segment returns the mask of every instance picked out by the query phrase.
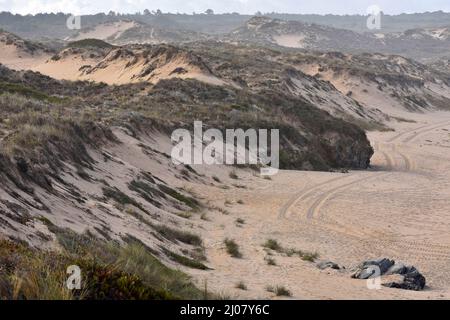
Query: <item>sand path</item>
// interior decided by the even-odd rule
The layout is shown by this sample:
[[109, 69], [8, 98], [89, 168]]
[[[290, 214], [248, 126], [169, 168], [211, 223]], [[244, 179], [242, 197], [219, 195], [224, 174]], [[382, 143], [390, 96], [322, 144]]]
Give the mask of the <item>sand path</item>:
[[[372, 160], [372, 169], [345, 173], [282, 171], [271, 180], [265, 180], [248, 172], [236, 182], [247, 187], [224, 189], [192, 184], [197, 193], [217, 206], [225, 208], [231, 213], [227, 215], [209, 214], [209, 221], [199, 221], [212, 272], [188, 270], [201, 286], [206, 280], [210, 289], [235, 298], [276, 298], [266, 290], [267, 286], [283, 285], [288, 288], [296, 299], [439, 299], [450, 298], [450, 188], [450, 113], [431, 113], [423, 115], [413, 115], [415, 123], [399, 123], [396, 132], [373, 132], [368, 134], [376, 152]], [[333, 261], [350, 269], [359, 262], [370, 258], [387, 257], [415, 265], [426, 276], [429, 288], [421, 293], [394, 289], [368, 290], [365, 281], [350, 279], [350, 271], [320, 271], [312, 264], [294, 256], [290, 257], [274, 252], [269, 256], [276, 261], [277, 266], [269, 266], [266, 261], [268, 254], [262, 245], [269, 238], [275, 239], [284, 247], [318, 252], [321, 259]], [[242, 260], [231, 258], [225, 251], [223, 241], [226, 237], [234, 239], [240, 246], [243, 256]], [[238, 281], [244, 281], [248, 288], [247, 292], [234, 288]], [[245, 224], [240, 225], [235, 222], [237, 218], [245, 219]]]

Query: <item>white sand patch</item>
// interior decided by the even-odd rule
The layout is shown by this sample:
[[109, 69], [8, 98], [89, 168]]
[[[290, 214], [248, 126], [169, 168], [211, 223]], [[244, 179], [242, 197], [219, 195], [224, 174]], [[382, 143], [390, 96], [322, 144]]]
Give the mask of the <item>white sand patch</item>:
[[286, 47], [297, 48], [304, 48], [305, 46], [304, 42], [305, 38], [305, 35], [301, 34], [284, 34], [286, 35], [281, 35], [273, 36], [273, 39], [278, 45]]
[[77, 35], [72, 38], [66, 40], [72, 41], [76, 41], [86, 39], [97, 39], [104, 40], [111, 39], [113, 40], [119, 38], [122, 33], [128, 30], [137, 26], [137, 23], [133, 21], [119, 21], [115, 22], [111, 22], [100, 24], [92, 28], [88, 29], [84, 31], [80, 31]]
[[448, 27], [446, 28], [430, 29], [425, 31], [425, 35], [426, 34], [436, 39], [441, 40], [447, 40], [450, 36], [450, 30]]
[[[186, 79], [196, 79], [200, 81], [215, 85], [225, 85], [226, 82], [211, 74], [207, 71], [194, 64], [192, 64], [186, 56], [182, 54], [167, 61], [161, 60], [157, 57], [150, 61], [139, 56], [139, 52], [131, 56], [124, 56], [112, 59], [116, 51], [112, 51], [104, 57], [98, 56], [91, 58], [87, 54], [73, 53], [68, 49], [60, 54], [61, 58], [57, 60], [48, 60], [44, 63], [34, 65], [29, 68], [49, 76], [57, 79], [74, 80], [84, 80], [98, 82], [103, 82], [112, 85], [118, 85], [130, 83], [147, 82], [154, 84], [163, 79], [177, 78]], [[156, 67], [146, 75], [144, 71], [152, 64]]]

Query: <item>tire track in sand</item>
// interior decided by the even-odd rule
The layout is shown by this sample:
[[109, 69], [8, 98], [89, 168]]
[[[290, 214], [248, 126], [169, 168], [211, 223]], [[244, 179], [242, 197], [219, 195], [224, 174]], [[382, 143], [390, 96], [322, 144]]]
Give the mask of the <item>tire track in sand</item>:
[[[397, 146], [395, 145], [391, 145], [392, 149], [391, 147], [392, 152], [397, 154], [402, 158], [405, 168], [404, 166], [404, 171], [412, 171], [415, 167], [415, 162], [407, 155], [397, 150]], [[376, 151], [381, 153], [385, 159], [387, 169], [392, 171], [395, 167], [396, 166], [396, 162], [393, 157], [393, 154], [384, 151], [377, 148]]]
[[[433, 130], [435, 125], [436, 126], [438, 127], [440, 126], [450, 122], [449, 120], [445, 120], [445, 121], [430, 124], [415, 128], [411, 130], [408, 130], [404, 132], [402, 132], [387, 140], [386, 142], [390, 143], [395, 141], [400, 138], [404, 136], [412, 133], [413, 135], [420, 134], [423, 132], [421, 131]], [[431, 126], [433, 126], [433, 128], [428, 128]], [[421, 130], [424, 129], [426, 130]]]
[[383, 151], [380, 152], [383, 154], [383, 155], [386, 161], [386, 163], [387, 169], [392, 170], [394, 167], [394, 161], [392, 157], [390, 155]]
[[324, 204], [328, 201], [330, 197], [344, 190], [353, 185], [371, 180], [375, 178], [383, 177], [392, 173], [375, 173], [369, 176], [361, 178], [351, 182], [336, 187], [321, 194], [312, 205], [308, 208], [307, 213], [307, 219], [312, 219], [315, 214], [320, 211]]
[[341, 176], [318, 184], [310, 188], [307, 186], [290, 198], [281, 208], [279, 212], [279, 219], [288, 218], [288, 212], [297, 202], [306, 198], [315, 191], [321, 187], [330, 183], [344, 179], [352, 176], [354, 175], [347, 175], [345, 176]]
[[[318, 213], [325, 203], [334, 195], [339, 193], [343, 191], [349, 187], [355, 184], [365, 182], [377, 178], [393, 174], [391, 173], [384, 173], [375, 173], [367, 177], [362, 178], [357, 180], [337, 187], [327, 191], [317, 198], [315, 202], [308, 208], [307, 213], [307, 219], [312, 219], [315, 214]], [[404, 162], [405, 166], [405, 171], [411, 171], [413, 168], [413, 161], [406, 155], [402, 153], [397, 151], [397, 153], [401, 156]], [[377, 148], [381, 152], [385, 158], [388, 168], [394, 168], [394, 162], [395, 162], [390, 154]], [[396, 151], [394, 148], [393, 151]]]
[[446, 125], [450, 124], [450, 120], [449, 122], [448, 120], [444, 122], [430, 128], [418, 131], [415, 131], [414, 134], [408, 137], [403, 140], [403, 143], [407, 143], [411, 142], [418, 137], [426, 133], [439, 128]]
[[[316, 185], [309, 189], [307, 185], [298, 193], [291, 197], [281, 208], [279, 212], [279, 219], [289, 218], [288, 212], [297, 202], [306, 198], [319, 188], [325, 185], [347, 178], [354, 176], [354, 174], [349, 175], [335, 178]], [[390, 154], [383, 151], [381, 151], [386, 161], [387, 168], [391, 170], [395, 167], [395, 161]], [[378, 143], [374, 149], [379, 150]]]
[[397, 153], [402, 157], [402, 158], [404, 162], [405, 166], [405, 171], [410, 171], [414, 169], [413, 160], [406, 155], [400, 152]]

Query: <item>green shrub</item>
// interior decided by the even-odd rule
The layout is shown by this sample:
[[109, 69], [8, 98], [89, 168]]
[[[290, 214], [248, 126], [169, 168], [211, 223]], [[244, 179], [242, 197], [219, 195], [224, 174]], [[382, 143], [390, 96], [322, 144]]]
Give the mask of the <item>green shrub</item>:
[[160, 184], [159, 187], [161, 191], [167, 194], [173, 198], [181, 202], [194, 209], [196, 209], [200, 207], [200, 203], [195, 199], [191, 197], [186, 196], [171, 188], [165, 185]]
[[83, 299], [94, 300], [172, 300], [176, 297], [166, 290], [153, 288], [145, 284], [137, 275], [129, 274], [117, 269], [117, 267], [110, 265], [100, 265], [94, 262], [79, 263], [80, 268], [83, 270], [85, 282], [83, 292]]
[[277, 241], [277, 240], [272, 239], [268, 239], [264, 244], [263, 246], [266, 248], [279, 252], [283, 250], [283, 249]]
[[19, 94], [26, 97], [42, 101], [46, 101], [52, 103], [63, 103], [66, 99], [61, 98], [48, 95], [44, 93], [20, 84], [0, 81], [0, 93], [7, 92], [13, 94]]
[[203, 270], [209, 270], [209, 268], [202, 263], [196, 260], [186, 257], [165, 249], [164, 251], [168, 256], [170, 258], [174, 261], [180, 264], [188, 267], [191, 268]]
[[78, 48], [85, 48], [89, 47], [94, 48], [113, 48], [114, 46], [104, 41], [97, 39], [84, 39], [82, 40], [70, 42], [67, 45], [67, 47]]
[[310, 262], [315, 262], [315, 260], [319, 258], [319, 254], [315, 252], [301, 252], [299, 254], [302, 260]]
[[240, 253], [238, 244], [233, 240], [229, 239], [225, 239], [224, 242], [228, 254], [235, 258], [242, 258], [242, 254]]

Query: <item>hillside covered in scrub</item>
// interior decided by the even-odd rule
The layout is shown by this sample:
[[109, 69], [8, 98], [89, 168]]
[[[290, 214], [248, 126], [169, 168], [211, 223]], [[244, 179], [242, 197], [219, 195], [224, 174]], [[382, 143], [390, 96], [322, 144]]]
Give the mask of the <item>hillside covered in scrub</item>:
[[[4, 12], [0, 12], [0, 27], [31, 39], [39, 39], [47, 37], [63, 39], [67, 37], [74, 37], [100, 30], [114, 39], [125, 30], [141, 25], [167, 30], [176, 34], [181, 30], [187, 33], [197, 33], [213, 35], [228, 33], [245, 24], [253, 15], [234, 13], [214, 14], [206, 14], [202, 12], [196, 12], [189, 14], [164, 13], [158, 10], [153, 10], [142, 13], [127, 14], [118, 12], [100, 13], [82, 16], [83, 24], [82, 32], [65, 28], [69, 14], [59, 13], [45, 13], [37, 15], [21, 15]], [[266, 12], [257, 14], [262, 14], [266, 17], [312, 24], [318, 24], [336, 28], [351, 30], [360, 33], [366, 30], [367, 15], [337, 15], [301, 14]], [[449, 25], [450, 13], [441, 11], [395, 15], [383, 14], [383, 30], [389, 33], [397, 33], [416, 28], [444, 27]], [[112, 25], [116, 27], [116, 30], [112, 29]]]
[[[240, 189], [228, 172], [234, 168], [175, 166], [170, 159], [172, 130], [182, 127], [191, 128], [194, 120], [201, 119], [206, 127], [227, 128], [280, 128], [281, 146], [281, 168], [288, 169], [325, 170], [345, 168], [364, 168], [368, 166], [372, 150], [363, 130], [343, 120], [336, 118], [307, 102], [276, 89], [260, 91], [244, 90], [230, 86], [216, 86], [193, 79], [165, 79], [156, 84], [144, 83], [109, 86], [103, 83], [59, 81], [31, 71], [15, 71], [0, 65], [0, 109], [2, 120], [0, 124], [0, 231], [2, 238], [23, 244], [1, 243], [2, 251], [12, 252], [5, 257], [15, 257], [3, 279], [9, 279], [0, 289], [1, 296], [30, 298], [44, 295], [29, 282], [16, 292], [12, 281], [15, 271], [37, 275], [49, 259], [53, 260], [51, 276], [55, 282], [61, 276], [63, 261], [78, 261], [102, 279], [101, 288], [119, 283], [142, 281], [142, 287], [115, 288], [111, 296], [125, 294], [139, 298], [169, 298], [184, 297], [177, 284], [169, 285], [168, 291], [160, 291], [164, 281], [155, 287], [148, 278], [152, 271], [129, 269], [129, 263], [138, 263], [135, 259], [157, 259], [169, 266], [208, 270], [208, 263], [197, 228], [190, 218], [207, 213], [223, 215], [226, 208], [211, 206], [186, 187], [186, 183], [210, 185], [220, 189], [224, 184]], [[125, 256], [123, 261], [116, 257], [106, 257], [95, 265], [88, 257], [85, 261], [77, 250], [87, 250], [93, 256], [89, 242], [96, 246], [116, 243], [120, 246], [105, 248], [139, 256]], [[98, 291], [83, 292], [88, 297], [101, 298], [104, 292]], [[43, 253], [32, 248], [59, 250], [60, 254]], [[69, 293], [55, 290], [50, 297], [61, 297]], [[107, 269], [111, 263], [119, 265], [117, 272]], [[206, 293], [197, 292], [198, 297], [203, 298]]]

